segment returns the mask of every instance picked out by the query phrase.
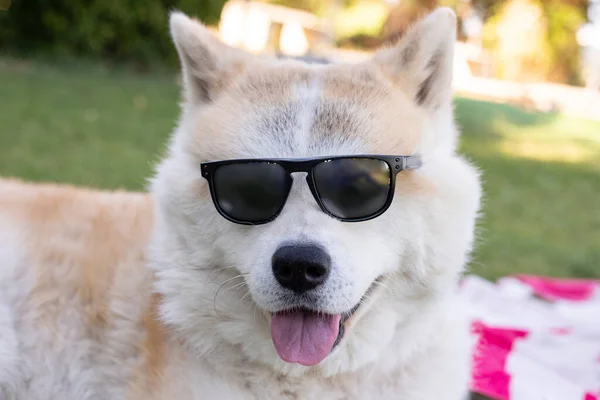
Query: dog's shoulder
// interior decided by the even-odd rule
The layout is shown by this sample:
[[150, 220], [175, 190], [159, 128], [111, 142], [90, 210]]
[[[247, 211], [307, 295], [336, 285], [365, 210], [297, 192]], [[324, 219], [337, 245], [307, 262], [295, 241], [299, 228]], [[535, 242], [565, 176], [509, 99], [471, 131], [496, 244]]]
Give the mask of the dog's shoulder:
[[150, 196], [146, 194], [121, 191], [104, 191], [61, 184], [54, 184], [26, 182], [14, 179], [0, 179], [0, 231], [3, 236], [13, 237], [12, 243], [13, 251], [16, 244], [21, 253], [26, 257], [29, 268], [41, 267], [36, 271], [39, 279], [52, 268], [63, 268], [69, 264], [78, 266], [82, 273], [91, 275], [90, 279], [97, 282], [103, 280], [98, 275], [111, 266], [115, 266], [124, 260], [140, 256], [147, 241], [152, 227], [152, 206]]
[[[127, 353], [137, 347], [148, 305], [151, 278], [144, 265], [144, 250], [152, 229], [152, 200], [148, 194], [119, 191], [104, 191], [57, 184], [41, 184], [10, 179], [0, 179], [0, 308], [6, 309], [11, 320], [0, 329], [0, 347], [3, 347], [2, 337], [11, 339], [20, 350], [18, 357], [0, 352], [0, 393], [25, 393], [32, 398], [43, 395], [43, 387], [63, 388], [60, 379], [74, 379], [85, 388], [85, 376], [96, 382], [108, 381], [114, 373], [116, 379], [124, 379], [124, 370], [109, 360], [120, 360], [127, 364]], [[44, 377], [25, 390], [19, 382], [27, 375]], [[67, 398], [75, 393], [61, 393]], [[63, 365], [69, 365], [68, 372]]]

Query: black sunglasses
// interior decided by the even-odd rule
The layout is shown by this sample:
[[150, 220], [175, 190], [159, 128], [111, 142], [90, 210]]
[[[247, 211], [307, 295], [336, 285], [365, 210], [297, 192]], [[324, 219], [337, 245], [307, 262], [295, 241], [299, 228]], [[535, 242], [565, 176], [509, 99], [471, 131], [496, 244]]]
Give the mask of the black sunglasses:
[[357, 222], [372, 219], [384, 213], [389, 207], [393, 199], [397, 173], [403, 170], [419, 168], [422, 164], [420, 156], [364, 155], [337, 156], [296, 159], [241, 159], [205, 162], [201, 164], [202, 176], [208, 181], [212, 199], [217, 210], [223, 217], [232, 222], [247, 225], [257, 225], [267, 223], [275, 219], [281, 213], [291, 189], [293, 180], [292, 173], [304, 171], [308, 174], [306, 180], [313, 195], [323, 212], [339, 220], [347, 222]]

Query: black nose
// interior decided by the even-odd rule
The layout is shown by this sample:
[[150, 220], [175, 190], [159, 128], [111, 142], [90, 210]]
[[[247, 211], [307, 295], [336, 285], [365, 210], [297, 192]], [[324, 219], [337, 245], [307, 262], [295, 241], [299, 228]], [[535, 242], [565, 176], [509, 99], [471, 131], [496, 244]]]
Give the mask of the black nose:
[[328, 254], [321, 248], [315, 245], [287, 245], [279, 248], [274, 254], [272, 260], [272, 267], [274, 275], [277, 280], [282, 286], [300, 294], [317, 287], [325, 282], [330, 272], [331, 260]]

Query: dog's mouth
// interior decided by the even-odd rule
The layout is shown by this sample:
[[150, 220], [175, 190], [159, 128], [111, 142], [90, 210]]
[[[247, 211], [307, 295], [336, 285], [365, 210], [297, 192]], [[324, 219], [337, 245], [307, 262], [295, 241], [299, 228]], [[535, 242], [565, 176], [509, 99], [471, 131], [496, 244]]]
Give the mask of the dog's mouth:
[[355, 313], [359, 308], [362, 303], [363, 302], [360, 302], [348, 312], [342, 314], [340, 319], [339, 326], [338, 334], [336, 339], [332, 347], [332, 350], [337, 346], [342, 339], [344, 335], [345, 331], [345, 322], [349, 320]]
[[[347, 312], [340, 314], [328, 314], [304, 308], [285, 310], [271, 314], [271, 335], [276, 350], [281, 359], [290, 363], [298, 363], [305, 366], [313, 366], [325, 359], [344, 337], [346, 324], [355, 314], [363, 302], [362, 298], [357, 305]], [[375, 287], [374, 283], [363, 298]]]

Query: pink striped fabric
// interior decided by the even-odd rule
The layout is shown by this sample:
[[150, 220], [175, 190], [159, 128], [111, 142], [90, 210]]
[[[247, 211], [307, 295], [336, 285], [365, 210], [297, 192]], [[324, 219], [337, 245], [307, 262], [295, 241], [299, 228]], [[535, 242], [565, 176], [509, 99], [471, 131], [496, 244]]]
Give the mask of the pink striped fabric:
[[471, 390], [495, 400], [600, 400], [600, 282], [592, 280], [569, 280], [526, 275], [503, 278], [494, 284], [474, 276], [467, 277], [460, 288], [471, 308], [472, 332], [474, 340]]

